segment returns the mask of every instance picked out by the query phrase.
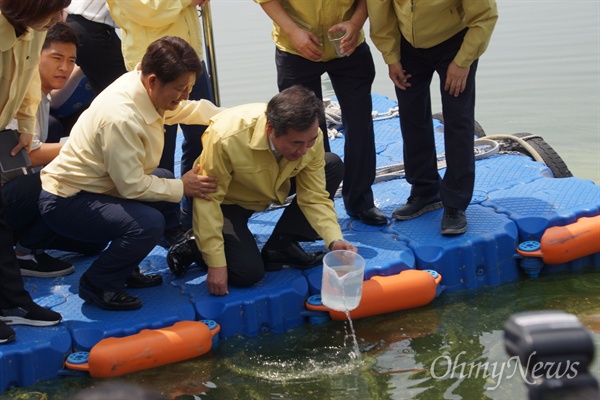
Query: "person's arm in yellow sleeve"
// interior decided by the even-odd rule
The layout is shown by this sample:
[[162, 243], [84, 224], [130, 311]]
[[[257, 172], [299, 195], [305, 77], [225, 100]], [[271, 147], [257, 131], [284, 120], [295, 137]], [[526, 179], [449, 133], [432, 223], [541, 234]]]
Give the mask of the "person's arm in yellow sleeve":
[[493, 29], [497, 20], [498, 16], [495, 0], [475, 1], [463, 1], [463, 6], [465, 10], [465, 19], [468, 29], [460, 49], [452, 62], [448, 66], [444, 90], [451, 95], [456, 97], [460, 95], [465, 89], [471, 64], [482, 55], [489, 43]]
[[17, 112], [16, 117], [18, 124], [18, 132], [20, 133], [19, 142], [11, 151], [11, 155], [16, 155], [23, 147], [29, 152], [31, 147], [34, 131], [35, 133], [36, 121], [36, 115], [39, 104], [41, 100], [41, 80], [38, 72], [35, 72], [28, 88], [24, 98]]
[[211, 195], [212, 201], [195, 198], [193, 206], [193, 228], [197, 246], [201, 252], [204, 260], [208, 267], [207, 280], [207, 288], [212, 295], [228, 295], [227, 282], [227, 270], [223, 234], [222, 235], [224, 219], [221, 209], [221, 204], [226, 194], [232, 178], [231, 174], [232, 169], [228, 154], [223, 148], [220, 136], [209, 126], [202, 139], [204, 149], [196, 164], [200, 167], [199, 174], [217, 178], [217, 192]]
[[281, 29], [291, 40], [295, 48], [301, 56], [312, 61], [320, 61], [324, 54], [322, 49], [323, 45], [315, 34], [297, 25], [290, 17], [281, 4], [279, 0], [255, 0], [262, 8], [265, 12]]

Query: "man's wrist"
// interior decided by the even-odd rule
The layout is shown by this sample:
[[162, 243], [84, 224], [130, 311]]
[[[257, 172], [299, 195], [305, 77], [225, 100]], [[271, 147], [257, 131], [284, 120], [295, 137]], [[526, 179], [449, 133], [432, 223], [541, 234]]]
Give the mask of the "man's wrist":
[[343, 239], [337, 239], [333, 241], [332, 241], [328, 247], [328, 249], [331, 251], [332, 250], [335, 243], [338, 242], [343, 241]]

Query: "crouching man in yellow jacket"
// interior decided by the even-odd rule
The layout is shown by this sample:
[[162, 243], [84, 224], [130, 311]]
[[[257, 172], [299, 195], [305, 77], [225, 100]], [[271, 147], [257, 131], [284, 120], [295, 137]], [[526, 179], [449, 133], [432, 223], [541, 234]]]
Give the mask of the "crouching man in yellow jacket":
[[138, 265], [160, 241], [167, 248], [183, 231], [179, 223], [179, 203], [183, 196], [205, 196], [216, 189], [215, 179], [201, 176], [191, 170], [178, 179], [169, 171], [158, 167], [164, 144], [164, 124], [207, 124], [210, 118], [221, 110], [209, 101], [189, 101], [189, 95], [197, 76], [202, 73], [200, 60], [192, 47], [180, 37], [167, 36], [155, 41], [149, 46], [141, 62], [136, 69], [123, 75], [101, 93], [80, 117], [58, 156], [41, 171], [42, 190], [39, 203], [42, 216], [49, 226], [63, 236], [90, 242], [111, 242], [81, 277], [79, 288], [80, 297], [102, 308], [110, 310], [132, 310], [142, 307], [142, 301], [124, 291], [125, 286], [139, 288], [154, 286], [163, 283], [159, 274], [141, 275]]
[[[273, 97], [268, 104], [251, 104], [234, 107], [213, 117], [203, 137], [203, 152], [195, 164], [200, 167], [200, 174], [217, 178], [218, 192], [211, 194], [212, 202], [199, 198], [194, 199], [193, 233], [171, 247], [167, 260], [173, 272], [180, 276], [193, 261], [208, 267], [207, 286], [212, 295], [224, 295], [228, 293], [227, 283], [237, 286], [250, 286], [262, 279], [266, 270], [277, 270], [286, 265], [301, 269], [320, 265], [324, 252], [306, 253], [296, 241], [315, 241], [318, 233], [330, 250], [346, 250], [357, 251], [353, 245], [343, 240], [332, 199], [343, 177], [343, 164], [338, 155], [324, 152], [323, 135], [318, 124], [324, 117], [323, 104], [312, 91], [300, 86], [292, 86]], [[272, 204], [284, 204], [288, 196], [293, 193], [297, 195], [286, 208], [261, 252], [248, 226], [248, 221], [255, 211], [263, 211]], [[202, 258], [193, 252], [197, 244]]]

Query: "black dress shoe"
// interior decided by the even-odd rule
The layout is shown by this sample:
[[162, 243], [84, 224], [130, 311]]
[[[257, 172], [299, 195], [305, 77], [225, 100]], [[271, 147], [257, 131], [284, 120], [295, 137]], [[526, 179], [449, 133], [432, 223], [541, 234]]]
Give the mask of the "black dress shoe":
[[173, 244], [169, 249], [167, 255], [167, 263], [174, 276], [179, 277], [183, 275], [189, 267], [189, 266], [195, 262], [202, 265], [203, 261], [201, 253], [198, 248], [195, 241], [195, 237], [192, 229], [190, 229]]
[[284, 247], [275, 249], [264, 247], [261, 253], [266, 271], [272, 271], [281, 270], [284, 265], [303, 270], [322, 264], [322, 260], [326, 252], [322, 251], [307, 253], [297, 242], [292, 241]]
[[147, 288], [161, 285], [163, 281], [162, 275], [156, 274], [142, 274], [138, 266], [127, 279], [126, 282], [126, 286], [130, 288]]
[[384, 225], [388, 223], [387, 217], [376, 207], [372, 207], [372, 208], [365, 210], [357, 212], [356, 213], [347, 211], [347, 214], [352, 217], [359, 219], [362, 223], [370, 225]]
[[138, 309], [142, 307], [142, 303], [140, 299], [130, 295], [124, 291], [116, 291], [104, 290], [94, 286], [84, 274], [80, 279], [79, 292], [80, 297], [87, 302], [93, 303], [103, 309], [119, 311], [132, 310]]
[[171, 246], [187, 233], [187, 232], [184, 228], [180, 226], [176, 226], [165, 231], [158, 243], [158, 245], [168, 250]]

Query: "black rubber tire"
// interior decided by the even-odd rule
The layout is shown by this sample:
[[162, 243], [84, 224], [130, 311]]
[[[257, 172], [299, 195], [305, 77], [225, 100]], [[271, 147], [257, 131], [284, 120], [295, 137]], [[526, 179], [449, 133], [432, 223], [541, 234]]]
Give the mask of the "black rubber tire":
[[[544, 141], [540, 136], [529, 133], [522, 132], [520, 133], [515, 133], [512, 135], [520, 138], [529, 144], [542, 158], [547, 167], [551, 170], [555, 178], [565, 178], [573, 176], [571, 172], [564, 161], [549, 144]], [[533, 156], [517, 142], [514, 142], [511, 147], [513, 151], [517, 151], [528, 156]]]
[[[475, 130], [474, 134], [477, 138], [481, 138], [486, 136], [484, 130], [480, 124], [476, 121], [475, 122]], [[443, 113], [440, 112], [433, 115], [432, 114], [432, 119], [436, 119], [440, 121], [443, 125], [444, 123]]]

